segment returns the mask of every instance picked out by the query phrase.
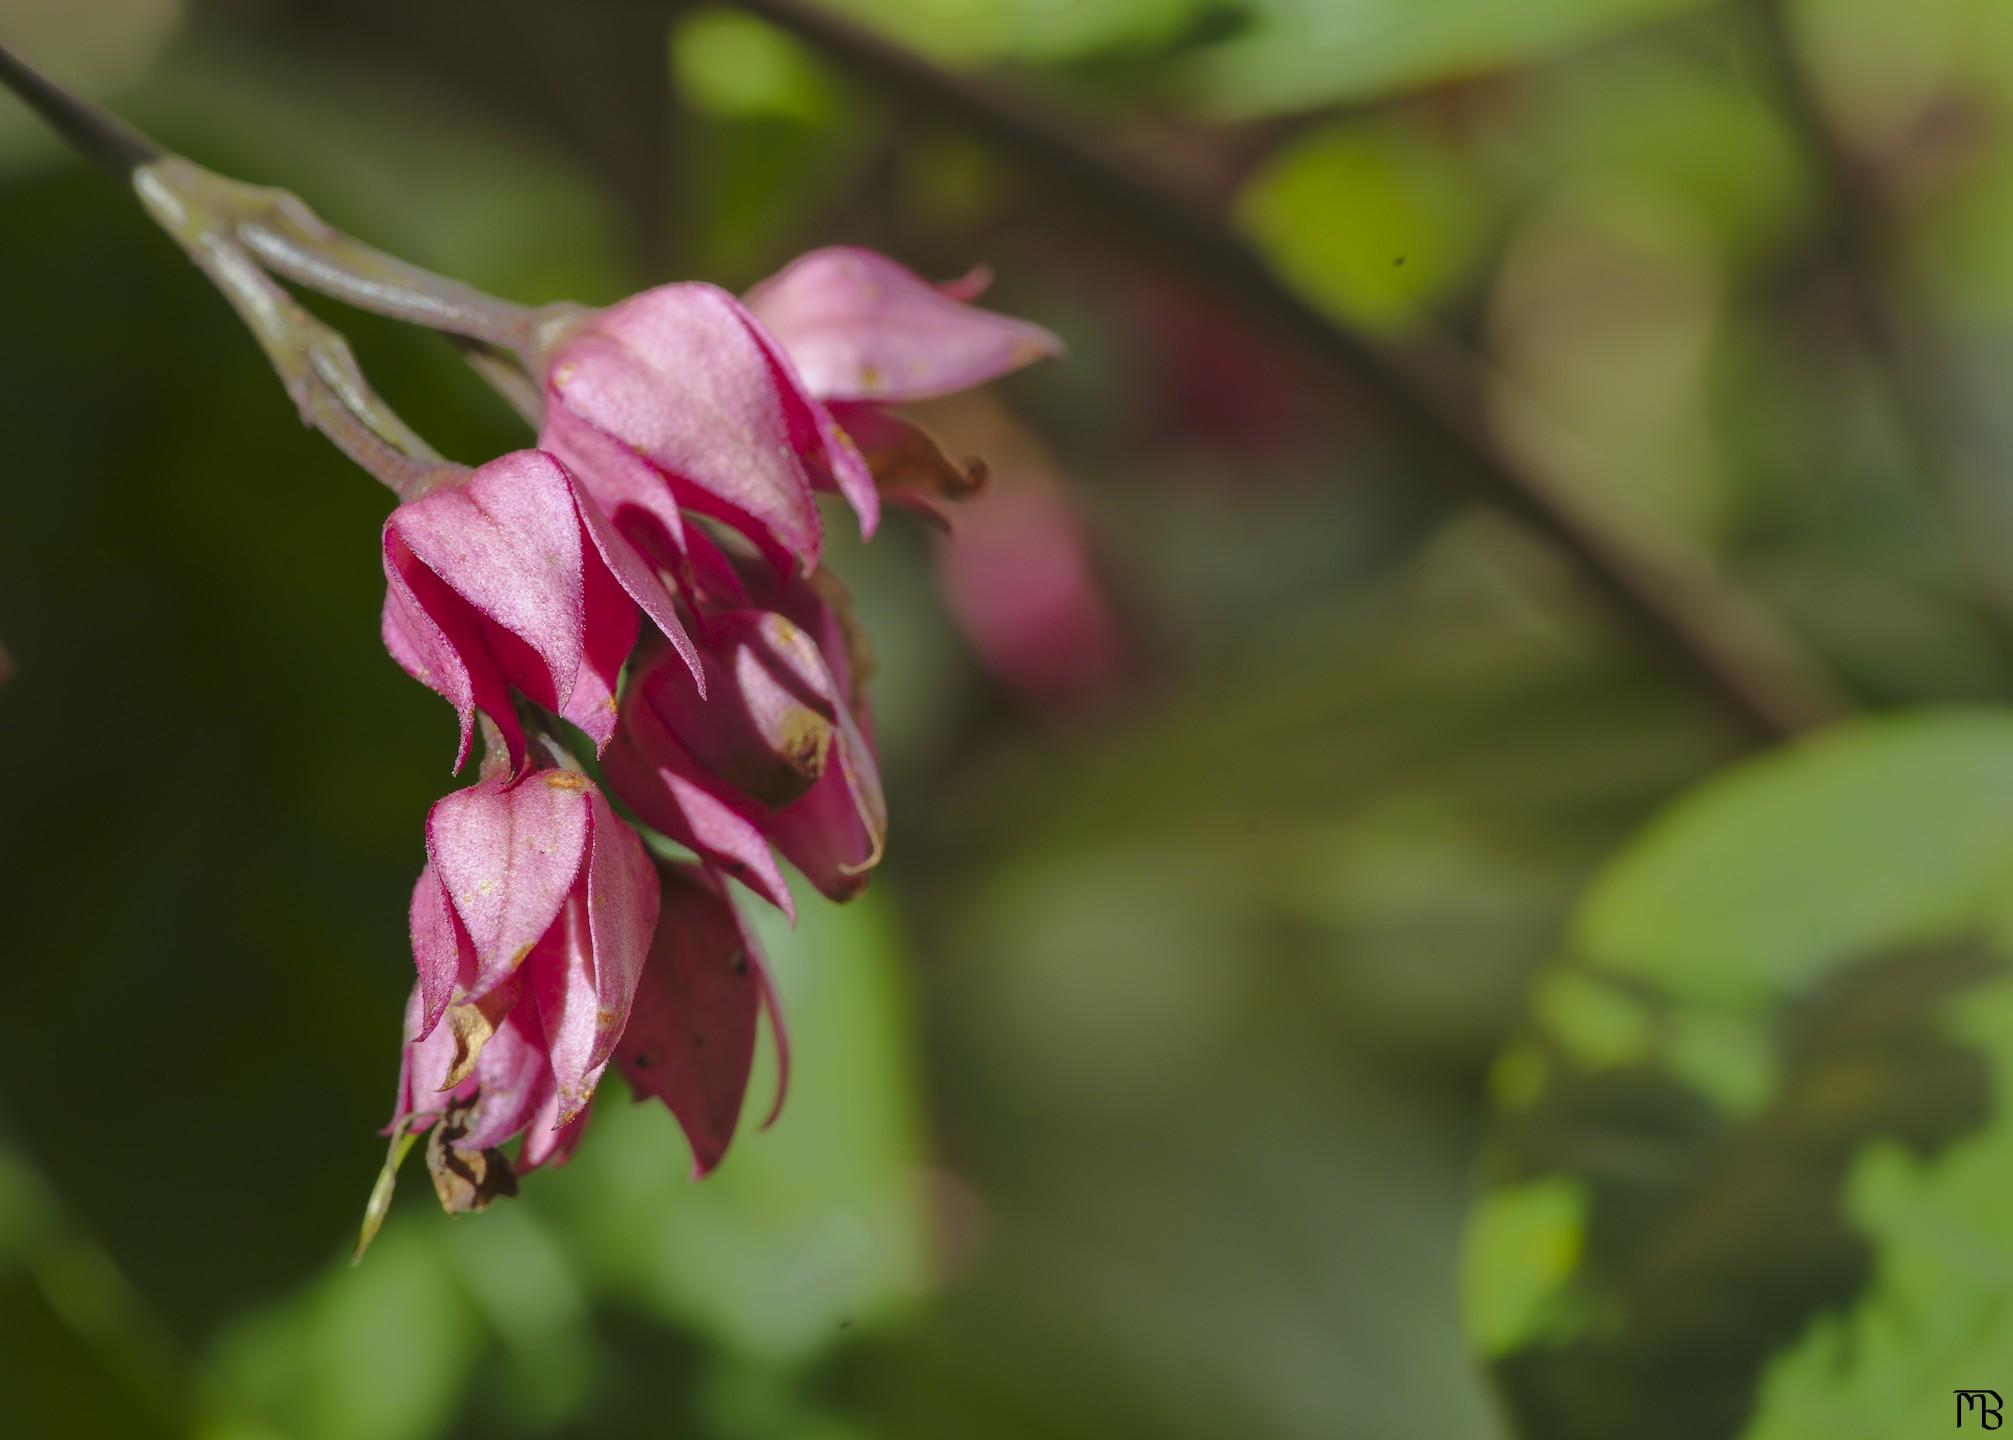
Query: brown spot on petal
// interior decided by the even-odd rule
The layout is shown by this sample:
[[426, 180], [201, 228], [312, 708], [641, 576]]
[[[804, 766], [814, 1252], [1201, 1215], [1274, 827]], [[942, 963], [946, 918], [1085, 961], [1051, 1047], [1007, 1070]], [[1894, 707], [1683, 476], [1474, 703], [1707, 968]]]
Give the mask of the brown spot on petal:
[[515, 1196], [518, 1189], [514, 1171], [504, 1153], [494, 1148], [478, 1151], [461, 1148], [458, 1142], [466, 1136], [472, 1106], [464, 1101], [451, 1106], [442, 1119], [428, 1134], [426, 1153], [428, 1170], [443, 1208], [450, 1216], [483, 1210], [496, 1198]]
[[[509, 1005], [509, 999], [494, 992], [480, 1002], [449, 1005], [444, 1017], [454, 1043], [453, 1059], [441, 1091], [453, 1090], [471, 1074]], [[520, 962], [529, 947], [517, 957]]]
[[577, 791], [583, 789], [587, 783], [584, 776], [569, 770], [553, 770], [542, 772], [543, 781], [549, 788]]

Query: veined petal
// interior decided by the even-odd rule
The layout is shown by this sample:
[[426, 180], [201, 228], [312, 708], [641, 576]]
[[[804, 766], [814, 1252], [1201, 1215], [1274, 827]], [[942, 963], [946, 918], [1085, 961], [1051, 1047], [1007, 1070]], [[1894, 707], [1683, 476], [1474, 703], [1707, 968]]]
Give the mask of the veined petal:
[[512, 975], [551, 927], [581, 870], [590, 834], [585, 780], [570, 771], [538, 771], [514, 785], [492, 778], [437, 801], [427, 820], [427, 848], [432, 866], [475, 951], [475, 978], [465, 986], [470, 999], [480, 998]]
[[912, 401], [964, 390], [1063, 351], [1061, 340], [1042, 327], [967, 305], [885, 256], [854, 247], [832, 247], [807, 253], [749, 292], [747, 306], [789, 353], [808, 389], [821, 399]]
[[[815, 563], [821, 543], [820, 524], [803, 461], [806, 441], [796, 433], [769, 353], [733, 298], [711, 285], [673, 284], [646, 291], [603, 312], [557, 348], [546, 381], [552, 405], [655, 465], [668, 481], [679, 503], [737, 526], [759, 542], [777, 546], [807, 565]], [[604, 446], [601, 454], [571, 454], [591, 488], [599, 485], [612, 466]], [[560, 425], [546, 439], [564, 454], [581, 448], [579, 435]]]
[[509, 680], [538, 702], [556, 710], [567, 702], [580, 661], [583, 641], [581, 528], [568, 475], [549, 454], [527, 449], [482, 465], [463, 483], [444, 485], [395, 509], [387, 524], [420, 562], [495, 629], [486, 636]]
[[382, 617], [382, 636], [390, 654], [409, 674], [447, 699], [456, 709], [461, 726], [455, 768], [458, 772], [469, 755], [477, 709], [490, 717], [505, 738], [513, 772], [521, 770], [526, 755], [524, 738], [501, 669], [485, 641], [479, 619], [432, 571], [424, 567], [387, 523], [383, 537], [383, 562], [388, 591]]

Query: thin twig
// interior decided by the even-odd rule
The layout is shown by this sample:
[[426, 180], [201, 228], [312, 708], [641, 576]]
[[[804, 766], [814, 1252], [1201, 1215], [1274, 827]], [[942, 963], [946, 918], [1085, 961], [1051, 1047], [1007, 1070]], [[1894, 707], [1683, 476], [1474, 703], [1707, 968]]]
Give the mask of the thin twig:
[[1498, 449], [1455, 387], [1310, 308], [1220, 216], [1133, 158], [1120, 157], [1057, 118], [996, 85], [952, 73], [858, 25], [798, 0], [731, 0], [739, 9], [776, 25], [937, 114], [948, 116], [1032, 162], [1137, 240], [1140, 253], [1180, 265], [1350, 378], [1397, 420], [1452, 462], [1445, 470], [1478, 497], [1515, 516], [1548, 541], [1670, 661], [1686, 672], [1756, 739], [1779, 739], [1834, 718], [1845, 705], [1821, 670], [1771, 618], [1712, 578], [1702, 560], [1673, 558], [1675, 541], [1652, 554]]

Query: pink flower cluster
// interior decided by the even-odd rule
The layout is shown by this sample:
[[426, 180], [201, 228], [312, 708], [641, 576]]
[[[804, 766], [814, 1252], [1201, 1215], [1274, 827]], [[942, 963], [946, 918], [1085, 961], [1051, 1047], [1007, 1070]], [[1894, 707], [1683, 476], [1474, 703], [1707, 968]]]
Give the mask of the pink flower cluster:
[[[394, 1134], [426, 1131], [442, 1202], [470, 1210], [515, 1187], [515, 1173], [566, 1160], [579, 1141], [598, 1082], [612, 1062], [639, 1096], [661, 1099], [687, 1135], [699, 1175], [718, 1163], [737, 1127], [764, 1013], [788, 1068], [777, 996], [726, 880], [795, 917], [778, 856], [835, 901], [857, 893], [882, 855], [887, 827], [858, 639], [840, 586], [821, 567], [820, 490], [840, 494], [871, 537], [885, 497], [923, 506], [966, 483], [923, 433], [882, 407], [977, 385], [1060, 349], [1046, 330], [972, 307], [982, 279], [936, 288], [873, 252], [830, 248], [803, 256], [741, 300], [704, 283], [669, 284], [576, 319], [546, 345], [540, 445], [443, 480], [396, 509], [383, 528], [384, 640], [394, 659], [456, 708], [459, 770], [480, 727], [486, 739], [481, 779], [433, 805], [409, 920], [417, 979], [407, 1010]], [[599, 784], [573, 763], [554, 716], [583, 731], [599, 760]], [[694, 859], [656, 859], [608, 797]], [[514, 1163], [497, 1148], [521, 1135]]]

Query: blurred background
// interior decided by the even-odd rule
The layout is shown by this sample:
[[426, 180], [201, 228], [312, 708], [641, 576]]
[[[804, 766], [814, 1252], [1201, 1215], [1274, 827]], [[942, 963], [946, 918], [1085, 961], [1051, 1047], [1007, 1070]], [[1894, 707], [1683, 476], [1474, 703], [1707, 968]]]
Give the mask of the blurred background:
[[[1239, 234], [1301, 308], [1296, 321], [1176, 233], [989, 116], [732, 5], [508, 0], [0, 0], [0, 39], [209, 167], [298, 191], [338, 227], [513, 299], [606, 302], [671, 277], [745, 287], [816, 244], [870, 244], [935, 277], [993, 265], [992, 306], [1058, 330], [1069, 359], [923, 413], [953, 451], [986, 456], [994, 481], [946, 540], [898, 515], [872, 547], [835, 547], [872, 637], [892, 848], [866, 897], [769, 931], [799, 1052], [790, 1109], [698, 1186], [672, 1121], [609, 1090], [577, 1162], [478, 1218], [443, 1217], [414, 1168], [367, 1263], [346, 1266], [392, 1097], [421, 814], [447, 786], [448, 711], [389, 662], [378, 639], [380, 489], [300, 426], [234, 316], [130, 200], [0, 97], [0, 417], [8, 476], [0, 525], [0, 888], [9, 986], [0, 1015], [0, 1403], [10, 1435], [411, 1440], [437, 1436], [973, 1437], [1497, 1437], [1509, 1426], [1463, 1336], [1460, 1245], [1499, 1052], [1590, 875], [1663, 804], [1750, 750], [1753, 731], [1540, 533], [1486, 503], [1441, 440], [1310, 336], [1343, 328], [1384, 373], [1431, 377], [1477, 435], [1622, 553], [1671, 576], [1728, 646], [1821, 714], [2013, 696], [2013, 511], [2002, 482], [2013, 413], [1993, 384], [2013, 354], [2013, 9], [1999, 0], [1812, 0], [1788, 6], [1641, 0], [831, 0], [840, 13], [962, 84], [976, 80]], [[470, 462], [525, 443], [519, 424], [434, 337], [330, 307], [380, 389], [444, 452]]]

